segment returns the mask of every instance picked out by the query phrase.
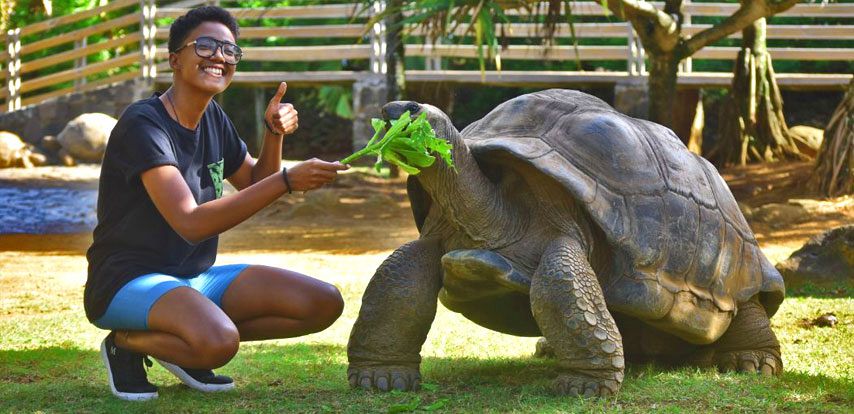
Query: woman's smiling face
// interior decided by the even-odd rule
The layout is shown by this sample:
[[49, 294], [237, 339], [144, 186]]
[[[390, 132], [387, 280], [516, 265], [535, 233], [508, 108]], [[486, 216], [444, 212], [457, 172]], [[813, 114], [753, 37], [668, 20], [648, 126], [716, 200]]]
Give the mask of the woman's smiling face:
[[[209, 58], [199, 57], [195, 52], [195, 45], [190, 45], [170, 55], [170, 63], [175, 74], [174, 81], [182, 83], [192, 88], [209, 93], [213, 95], [223, 92], [231, 82], [237, 65], [227, 64], [224, 58], [222, 48], [218, 48], [213, 56]], [[223, 24], [216, 22], [203, 22], [188, 35], [183, 44], [190, 43], [201, 37], [209, 37], [223, 42], [236, 43], [233, 33]]]

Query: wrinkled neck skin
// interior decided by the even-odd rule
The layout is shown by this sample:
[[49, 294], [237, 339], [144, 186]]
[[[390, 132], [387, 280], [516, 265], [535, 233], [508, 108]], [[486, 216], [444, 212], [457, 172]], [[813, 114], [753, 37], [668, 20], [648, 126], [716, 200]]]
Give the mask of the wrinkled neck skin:
[[433, 125], [437, 136], [446, 138], [453, 147], [452, 155], [456, 170], [447, 166], [443, 161], [438, 160], [430, 167], [423, 170], [417, 177], [422, 185], [442, 211], [442, 216], [458, 229], [467, 235], [474, 243], [473, 248], [499, 248], [516, 241], [521, 233], [522, 221], [519, 215], [512, 214], [512, 207], [506, 203], [507, 198], [501, 194], [499, 188], [484, 175], [458, 131], [447, 122], [440, 125]]

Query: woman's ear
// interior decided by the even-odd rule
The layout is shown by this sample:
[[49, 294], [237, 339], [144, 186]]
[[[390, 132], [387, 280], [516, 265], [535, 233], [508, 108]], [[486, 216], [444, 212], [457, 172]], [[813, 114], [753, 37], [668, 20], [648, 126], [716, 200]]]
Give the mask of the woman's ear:
[[175, 71], [179, 70], [181, 67], [178, 60], [178, 55], [175, 53], [171, 53], [170, 51], [169, 58], [169, 63], [172, 70]]

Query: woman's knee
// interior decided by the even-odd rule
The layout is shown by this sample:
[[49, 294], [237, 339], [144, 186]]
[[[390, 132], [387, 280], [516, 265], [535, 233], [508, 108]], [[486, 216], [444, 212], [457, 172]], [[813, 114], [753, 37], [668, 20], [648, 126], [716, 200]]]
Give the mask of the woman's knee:
[[323, 282], [314, 293], [312, 302], [313, 312], [311, 313], [315, 328], [319, 331], [328, 327], [338, 319], [343, 312], [344, 304], [344, 300], [338, 288], [331, 284]]
[[199, 368], [206, 368], [211, 369], [220, 367], [228, 363], [238, 351], [240, 339], [238, 329], [232, 324], [231, 325], [220, 326], [206, 330], [189, 341], [194, 353], [197, 357], [199, 362]]

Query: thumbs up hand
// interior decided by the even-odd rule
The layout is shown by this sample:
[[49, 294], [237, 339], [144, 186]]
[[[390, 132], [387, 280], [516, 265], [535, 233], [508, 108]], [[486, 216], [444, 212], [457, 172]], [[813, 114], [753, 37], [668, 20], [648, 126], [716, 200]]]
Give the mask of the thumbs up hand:
[[276, 135], [285, 135], [294, 133], [298, 127], [298, 113], [290, 103], [281, 103], [281, 100], [284, 96], [287, 90], [287, 83], [282, 81], [277, 91], [270, 101], [265, 112], [265, 125], [269, 132]]

